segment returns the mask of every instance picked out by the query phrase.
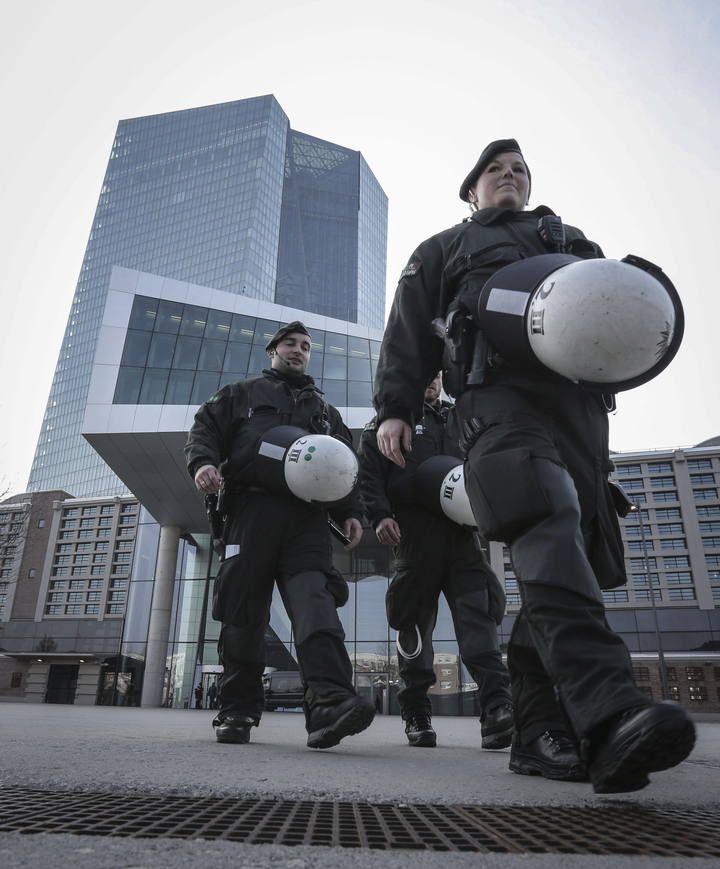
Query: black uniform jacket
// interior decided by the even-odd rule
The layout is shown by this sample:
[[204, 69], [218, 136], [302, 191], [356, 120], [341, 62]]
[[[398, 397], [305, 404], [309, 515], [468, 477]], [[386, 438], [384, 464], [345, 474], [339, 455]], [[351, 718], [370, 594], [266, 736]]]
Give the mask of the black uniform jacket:
[[[517, 212], [505, 209], [491, 208], [478, 211], [465, 221], [424, 241], [413, 254], [401, 276], [386, 328], [375, 380], [375, 404], [379, 423], [388, 418], [400, 418], [411, 424], [421, 417], [425, 386], [441, 367], [442, 343], [432, 332], [431, 323], [437, 317], [445, 317], [449, 304], [460, 295], [470, 311], [475, 311], [480, 291], [488, 279], [502, 267], [520, 259], [556, 251], [543, 243], [537, 228], [539, 218], [554, 213], [543, 205], [534, 210]], [[564, 252], [586, 258], [603, 257], [601, 248], [586, 239], [579, 229], [566, 225], [567, 245]]]
[[[230, 492], [248, 487], [261, 487], [261, 481], [257, 478], [254, 460], [259, 437], [271, 428], [282, 425], [294, 425], [316, 434], [326, 434], [342, 438], [352, 449], [352, 435], [343, 422], [340, 413], [326, 401], [311, 376], [287, 377], [269, 368], [259, 376], [225, 386], [202, 405], [196, 414], [185, 448], [188, 471], [193, 478], [200, 466], [210, 464], [218, 468]], [[333, 516], [339, 523], [350, 517], [360, 517], [362, 513], [359, 494], [354, 494], [331, 510]]]
[[361, 493], [366, 515], [374, 527], [384, 518], [408, 511], [421, 509], [416, 499], [413, 481], [418, 468], [427, 459], [436, 455], [448, 455], [460, 457], [458, 442], [459, 435], [451, 405], [439, 401], [434, 406], [424, 402], [422, 419], [415, 425], [412, 438], [412, 450], [405, 455], [406, 467], [402, 469], [384, 457], [378, 449], [376, 436], [377, 424], [375, 419], [366, 426], [361, 436], [359, 450], [361, 470]]

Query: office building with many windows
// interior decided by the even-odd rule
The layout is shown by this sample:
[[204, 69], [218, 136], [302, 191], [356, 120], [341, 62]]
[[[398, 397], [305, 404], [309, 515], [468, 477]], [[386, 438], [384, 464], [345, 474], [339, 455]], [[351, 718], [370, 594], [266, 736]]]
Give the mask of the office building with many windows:
[[[30, 475], [29, 491], [62, 487], [80, 497], [125, 493], [123, 486], [80, 435], [113, 265], [163, 276], [176, 282], [201, 285], [239, 297], [276, 303], [374, 329], [383, 328], [387, 218], [387, 198], [360, 152], [290, 129], [290, 122], [273, 95], [121, 121], [115, 136], [65, 332]], [[147, 381], [140, 385], [143, 404], [157, 397], [162, 377], [158, 370], [188, 371], [194, 368], [192, 341], [179, 341], [177, 356], [167, 359], [168, 342], [158, 339], [149, 350]], [[190, 388], [196, 404], [211, 393], [203, 391], [215, 367], [197, 369], [203, 373]], [[173, 376], [166, 389], [177, 390], [179, 403], [186, 403], [187, 376]], [[206, 338], [225, 334], [219, 322]], [[242, 365], [233, 357], [226, 362], [236, 372]], [[204, 354], [198, 365], [214, 365]], [[197, 329], [180, 337], [197, 338]]]

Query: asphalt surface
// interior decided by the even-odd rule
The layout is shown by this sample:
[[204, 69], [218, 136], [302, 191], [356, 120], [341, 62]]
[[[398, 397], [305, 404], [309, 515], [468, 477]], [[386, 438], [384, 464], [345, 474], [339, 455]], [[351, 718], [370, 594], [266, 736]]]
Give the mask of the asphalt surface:
[[[566, 807], [613, 805], [696, 808], [720, 807], [720, 720], [698, 722], [698, 744], [688, 760], [672, 770], [653, 775], [651, 785], [643, 791], [629, 795], [596, 796], [588, 784], [562, 783], [512, 774], [508, 769], [508, 751], [481, 751], [479, 722], [470, 718], [435, 718], [439, 746], [435, 750], [408, 747], [399, 717], [378, 717], [368, 730], [325, 752], [306, 748], [303, 715], [291, 712], [267, 713], [248, 746], [220, 745], [213, 740], [210, 711], [93, 707], [8, 703], [0, 705], [0, 787], [31, 787], [42, 790], [206, 796], [270, 797], [287, 799]], [[104, 838], [59, 834], [0, 834], [0, 867], [149, 867], [220, 866], [307, 869], [353, 864], [358, 869], [369, 867], [511, 867], [683, 867], [720, 866], [720, 860], [667, 858], [439, 853], [272, 846], [200, 840]]]

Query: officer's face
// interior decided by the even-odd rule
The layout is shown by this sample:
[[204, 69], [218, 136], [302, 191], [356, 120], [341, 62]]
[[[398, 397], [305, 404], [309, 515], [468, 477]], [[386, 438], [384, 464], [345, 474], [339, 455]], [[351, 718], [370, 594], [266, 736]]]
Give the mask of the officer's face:
[[528, 199], [529, 181], [525, 164], [521, 156], [516, 152], [505, 152], [496, 156], [486, 168], [468, 193], [470, 202], [475, 203], [478, 209], [494, 207], [522, 210]]
[[434, 404], [438, 399], [440, 395], [442, 387], [442, 377], [440, 373], [427, 385], [423, 399], [429, 404]]
[[290, 333], [280, 340], [273, 350], [268, 351], [271, 361], [271, 367], [281, 372], [292, 372], [298, 374], [305, 373], [309, 362], [311, 347], [310, 339], [307, 335], [300, 333]]

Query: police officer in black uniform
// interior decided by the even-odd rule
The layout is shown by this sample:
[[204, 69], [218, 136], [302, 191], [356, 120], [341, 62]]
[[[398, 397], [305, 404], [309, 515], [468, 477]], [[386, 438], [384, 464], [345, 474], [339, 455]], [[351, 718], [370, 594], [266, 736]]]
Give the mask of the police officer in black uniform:
[[459, 197], [471, 204], [472, 217], [424, 242], [416, 249], [402, 274], [387, 325], [376, 376], [375, 401], [380, 424], [377, 437], [379, 450], [402, 467], [411, 444], [411, 426], [421, 417], [424, 386], [441, 364], [444, 344], [434, 336], [432, 321], [442, 317], [447, 332], [446, 359], [455, 382], [445, 386], [458, 400], [467, 489], [481, 535], [507, 543], [521, 590], [522, 608], [516, 620], [508, 651], [516, 719], [516, 734], [511, 751], [511, 767], [515, 772], [561, 779], [581, 779], [588, 773], [596, 792], [628, 792], [648, 785], [648, 773], [671, 767], [685, 758], [694, 745], [694, 726], [685, 711], [675, 704], [653, 704], [634, 686], [628, 649], [606, 623], [601, 590], [626, 582], [620, 533], [606, 476], [610, 470], [607, 413], [609, 398], [549, 372], [525, 370], [494, 352], [491, 335], [482, 334], [477, 318], [478, 296], [486, 281], [500, 268], [521, 259], [551, 252], [564, 252], [585, 258], [601, 257], [603, 252], [577, 229], [563, 224], [546, 206], [524, 211], [530, 192], [530, 173], [515, 139], [490, 142], [462, 184]]
[[[370, 725], [376, 711], [372, 703], [356, 695], [352, 682], [352, 668], [344, 643], [344, 634], [336, 609], [347, 602], [348, 585], [332, 565], [327, 510], [289, 495], [266, 490], [255, 460], [260, 435], [279, 425], [292, 425], [317, 434], [335, 435], [351, 444], [351, 436], [335, 407], [327, 403], [306, 370], [311, 350], [310, 334], [302, 323], [295, 321], [279, 329], [266, 346], [272, 365], [259, 376], [224, 387], [198, 410], [185, 449], [188, 469], [200, 491], [207, 495], [221, 491], [227, 517], [222, 537], [227, 551], [216, 580], [213, 601], [213, 617], [222, 623], [218, 649], [223, 672], [219, 680], [219, 711], [214, 723], [218, 742], [247, 743], [251, 727], [259, 725], [263, 707], [264, 635], [275, 581], [293, 626], [297, 655], [305, 690], [305, 709], [309, 748], [327, 748]], [[356, 493], [331, 511], [334, 519], [342, 525], [351, 549], [359, 543], [362, 535], [360, 498]]]
[[418, 470], [427, 459], [440, 455], [459, 457], [458, 432], [452, 406], [440, 400], [442, 381], [439, 373], [425, 389], [423, 415], [415, 426], [405, 469], [400, 468], [381, 455], [377, 445], [375, 420], [367, 425], [360, 438], [361, 490], [366, 513], [380, 542], [395, 547], [396, 570], [386, 597], [389, 624], [398, 631], [398, 660], [403, 686], [397, 697], [410, 746], [435, 747], [436, 735], [431, 722], [431, 705], [427, 692], [436, 682], [432, 636], [437, 617], [439, 594], [444, 593], [451, 612], [462, 660], [477, 684], [482, 717], [482, 748], [499, 749], [509, 745], [514, 731], [508, 673], [500, 655], [497, 628], [505, 612], [505, 595], [479, 545], [480, 541], [470, 527], [461, 526], [439, 512], [440, 490], [427, 505], [419, 500], [416, 482]]

